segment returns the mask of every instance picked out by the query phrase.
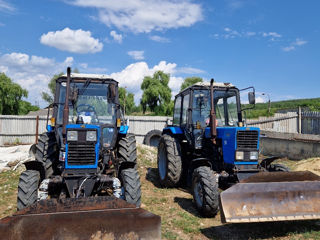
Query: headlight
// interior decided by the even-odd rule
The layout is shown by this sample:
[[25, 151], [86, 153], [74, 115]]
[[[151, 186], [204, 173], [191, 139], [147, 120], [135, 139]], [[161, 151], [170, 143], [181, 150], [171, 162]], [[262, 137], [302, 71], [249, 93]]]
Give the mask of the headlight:
[[86, 141], [96, 141], [97, 137], [96, 135], [96, 131], [87, 131], [86, 136]]
[[67, 134], [67, 141], [78, 141], [78, 132], [76, 131], [68, 131]]
[[252, 151], [254, 152], [250, 152], [250, 160], [258, 160], [258, 158], [259, 156], [257, 151]]
[[236, 157], [235, 155], [236, 160], [243, 160], [244, 158], [244, 152], [242, 151], [236, 151]]

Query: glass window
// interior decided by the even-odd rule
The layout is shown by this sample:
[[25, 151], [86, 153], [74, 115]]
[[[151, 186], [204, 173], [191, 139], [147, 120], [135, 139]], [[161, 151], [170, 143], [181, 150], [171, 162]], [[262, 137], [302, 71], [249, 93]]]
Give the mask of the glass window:
[[224, 105], [223, 98], [218, 98], [220, 99], [217, 99], [216, 107], [215, 112], [216, 110], [216, 114], [217, 126], [224, 126], [225, 124], [225, 120]]
[[173, 125], [180, 125], [180, 121], [181, 107], [181, 96], [177, 97], [175, 101], [174, 112], [173, 121]]
[[182, 124], [186, 124], [187, 123], [187, 119], [189, 104], [190, 95], [188, 94], [184, 96], [183, 99], [183, 103], [182, 118]]
[[[228, 90], [230, 91], [224, 91], [220, 90], [218, 91], [214, 91], [214, 98], [216, 117], [217, 122], [217, 126], [236, 126], [238, 121], [237, 100], [236, 96], [236, 92], [234, 91]], [[225, 121], [228, 120], [228, 122]]]
[[197, 122], [199, 122], [202, 128], [209, 124], [210, 114], [211, 105], [210, 100], [210, 91], [206, 90], [194, 90], [192, 108], [192, 118], [193, 124], [197, 124]]
[[232, 126], [236, 126], [238, 120], [238, 116], [236, 100], [236, 96], [232, 96], [227, 98], [227, 102], [228, 118], [228, 125]]
[[[81, 116], [84, 122], [88, 124], [98, 124], [115, 123], [116, 113], [116, 105], [108, 99], [108, 84], [94, 83], [90, 83], [86, 85], [85, 83], [71, 83], [71, 87], [77, 90], [78, 95], [77, 100], [73, 105], [69, 101], [69, 123], [75, 123], [77, 118], [77, 117]], [[62, 120], [66, 88], [63, 82], [60, 87], [60, 91], [57, 120], [57, 124], [62, 124]]]

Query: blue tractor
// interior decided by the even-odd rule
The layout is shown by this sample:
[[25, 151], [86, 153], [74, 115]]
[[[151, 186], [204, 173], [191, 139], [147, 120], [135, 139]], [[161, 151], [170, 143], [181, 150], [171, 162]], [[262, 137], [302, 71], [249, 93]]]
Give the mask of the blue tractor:
[[20, 210], [40, 200], [50, 199], [79, 198], [94, 196], [105, 196], [112, 195], [140, 207], [141, 200], [140, 179], [136, 167], [137, 161], [135, 136], [129, 133], [121, 113], [118, 94], [118, 82], [103, 75], [87, 74], [79, 74], [75, 73], [71, 75], [69, 67], [67, 73], [56, 80], [56, 86], [51, 123], [47, 125], [47, 132], [41, 134], [38, 142], [34, 148], [35, 159], [25, 163], [26, 171], [21, 173], [18, 188], [17, 208]]
[[[259, 159], [259, 145], [260, 129], [255, 127], [246, 127], [243, 120], [242, 115], [244, 108], [240, 103], [240, 90], [230, 83], [215, 83], [212, 78], [211, 83], [198, 83], [185, 89], [175, 97], [173, 123], [163, 129], [162, 135], [158, 148], [158, 170], [160, 182], [163, 187], [175, 187], [185, 183], [190, 187], [196, 207], [203, 216], [215, 216], [220, 208], [223, 222], [243, 222], [268, 221], [318, 218], [314, 214], [320, 211], [319, 207], [315, 207], [314, 203], [319, 202], [316, 197], [320, 192], [319, 177], [309, 172], [289, 172], [288, 168], [281, 164], [271, 163], [278, 158], [274, 157]], [[251, 87], [246, 89], [248, 93], [249, 106], [254, 107], [255, 101], [255, 89]], [[313, 207], [306, 211], [300, 207], [306, 204]], [[291, 206], [290, 210], [284, 207], [284, 202]]]

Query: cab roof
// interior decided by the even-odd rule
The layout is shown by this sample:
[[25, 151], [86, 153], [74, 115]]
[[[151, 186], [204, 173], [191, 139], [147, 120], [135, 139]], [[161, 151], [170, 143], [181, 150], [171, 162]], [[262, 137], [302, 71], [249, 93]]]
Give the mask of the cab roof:
[[[75, 73], [71, 73], [71, 78], [76, 79], [89, 79], [102, 80], [106, 80], [113, 81], [117, 82], [117, 81], [113, 79], [106, 75], [102, 74], [91, 74]], [[65, 74], [60, 77], [62, 78], [67, 78], [67, 75]]]

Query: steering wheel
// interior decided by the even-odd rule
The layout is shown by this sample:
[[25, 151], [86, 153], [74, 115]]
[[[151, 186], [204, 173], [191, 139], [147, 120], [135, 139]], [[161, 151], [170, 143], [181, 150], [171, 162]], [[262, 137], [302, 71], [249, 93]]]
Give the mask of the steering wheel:
[[[77, 114], [80, 114], [80, 112], [94, 112], [96, 116], [96, 112], [95, 109], [92, 105], [86, 104], [81, 104], [77, 106], [76, 109]], [[82, 107], [86, 107], [86, 109], [83, 109], [82, 111], [78, 111], [80, 110], [78, 109]]]

